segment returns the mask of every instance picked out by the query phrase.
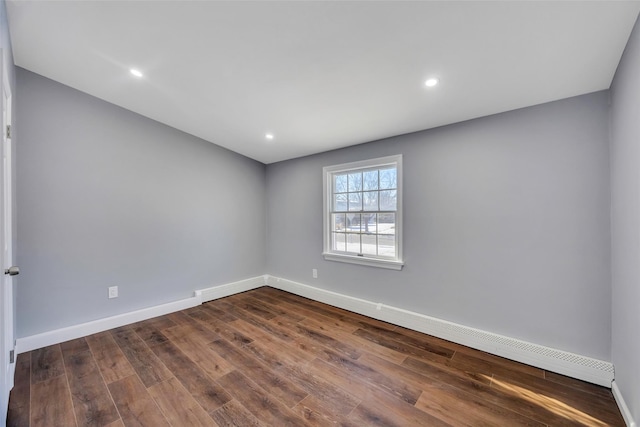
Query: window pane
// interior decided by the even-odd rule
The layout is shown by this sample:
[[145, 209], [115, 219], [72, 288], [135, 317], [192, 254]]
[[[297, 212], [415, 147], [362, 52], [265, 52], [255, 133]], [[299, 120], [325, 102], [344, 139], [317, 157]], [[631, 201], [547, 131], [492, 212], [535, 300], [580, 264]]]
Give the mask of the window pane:
[[347, 234], [347, 245], [346, 243], [347, 248], [347, 252], [360, 253], [360, 235], [358, 234]]
[[374, 233], [370, 235], [362, 235], [362, 254], [377, 255], [377, 245], [376, 243], [377, 237]]
[[332, 250], [341, 251], [345, 252], [346, 248], [346, 235], [343, 233], [332, 233]]
[[348, 191], [350, 192], [357, 191], [361, 191], [362, 189], [362, 174], [363, 173], [359, 172], [358, 173], [354, 173], [348, 174]]
[[352, 232], [360, 232], [361, 230], [361, 215], [359, 214], [346, 214], [347, 222], [347, 231]]
[[347, 192], [347, 175], [345, 174], [343, 175], [334, 175], [334, 186], [333, 191], [334, 193], [338, 193]]
[[393, 189], [397, 188], [397, 168], [392, 168], [390, 169], [383, 169], [379, 171], [380, 175], [380, 189]]
[[395, 211], [397, 204], [397, 190], [388, 190], [379, 192], [380, 202], [379, 200], [380, 206], [380, 210], [385, 211]]
[[334, 206], [333, 210], [336, 211], [347, 211], [347, 194], [337, 194], [335, 195], [334, 196]]
[[377, 214], [367, 214], [367, 218], [365, 222], [367, 226], [365, 230], [365, 232], [370, 233], [377, 233], [378, 228], [377, 221]]
[[395, 214], [392, 213], [388, 214], [378, 214], [378, 233], [381, 234], [391, 234], [391, 235], [395, 234]]
[[363, 209], [366, 211], [375, 211], [379, 210], [378, 205], [378, 191], [371, 191], [362, 193], [363, 203]]
[[376, 170], [372, 171], [368, 171], [363, 173], [363, 188], [365, 191], [368, 190], [377, 190], [378, 188], [378, 172], [379, 171]]
[[363, 233], [376, 233], [376, 214], [362, 214], [362, 224], [361, 229]]
[[388, 256], [395, 257], [396, 253], [395, 242], [395, 236], [391, 235], [378, 235], [378, 255], [383, 256]]
[[351, 211], [361, 211], [362, 209], [362, 193], [348, 193], [349, 199], [349, 203], [348, 210]]
[[346, 219], [345, 214], [332, 214], [331, 232], [332, 231], [344, 231], [346, 224]]

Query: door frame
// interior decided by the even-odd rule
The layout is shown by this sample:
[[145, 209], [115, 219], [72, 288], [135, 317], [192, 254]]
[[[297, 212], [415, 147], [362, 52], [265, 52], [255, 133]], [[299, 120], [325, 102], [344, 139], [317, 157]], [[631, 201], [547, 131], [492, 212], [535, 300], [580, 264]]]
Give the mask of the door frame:
[[[2, 206], [0, 210], [0, 247], [2, 252], [0, 278], [2, 301], [0, 305], [0, 385], [1, 405], [0, 416], [5, 420], [8, 404], [9, 394], [14, 385], [15, 363], [15, 345], [13, 281], [13, 277], [2, 273], [13, 265], [13, 170], [12, 135], [6, 130], [9, 125], [12, 130], [12, 93], [8, 73], [6, 52], [4, 50], [0, 59], [2, 63], [1, 71], [2, 75], [1, 83], [2, 123], [2, 138], [0, 138], [2, 163], [2, 170], [0, 174], [0, 186]], [[11, 361], [10, 351], [13, 357]]]

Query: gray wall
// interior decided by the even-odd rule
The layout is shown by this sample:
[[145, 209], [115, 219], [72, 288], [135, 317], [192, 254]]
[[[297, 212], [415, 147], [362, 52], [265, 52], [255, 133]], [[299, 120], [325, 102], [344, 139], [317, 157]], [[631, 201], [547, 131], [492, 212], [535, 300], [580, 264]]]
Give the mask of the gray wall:
[[[270, 274], [329, 290], [418, 312], [434, 317], [609, 361], [611, 322], [608, 118], [608, 92], [600, 92], [426, 131], [397, 137], [267, 166], [267, 267]], [[328, 261], [322, 259], [322, 166], [395, 154], [404, 154], [404, 248], [405, 266], [401, 272]], [[311, 268], [318, 268], [319, 279], [312, 279]]]
[[612, 215], [612, 359], [615, 367], [616, 381], [636, 422], [640, 422], [640, 339], [638, 339], [640, 327], [640, 147], [640, 24], [636, 23], [611, 87], [611, 157]]
[[[18, 149], [18, 261], [22, 270], [17, 302], [18, 338], [192, 296], [194, 290], [265, 274], [265, 169], [264, 165], [22, 69], [18, 68], [17, 85], [20, 143]], [[120, 298], [107, 300], [107, 287], [119, 285]]]

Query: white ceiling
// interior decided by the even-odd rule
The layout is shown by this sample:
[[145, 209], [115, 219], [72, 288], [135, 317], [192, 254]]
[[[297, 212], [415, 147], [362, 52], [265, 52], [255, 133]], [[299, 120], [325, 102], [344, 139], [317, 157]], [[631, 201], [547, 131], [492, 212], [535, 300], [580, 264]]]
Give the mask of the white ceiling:
[[[270, 163], [609, 88], [640, 7], [640, 1], [617, 1], [387, 2], [163, 1], [30, 1], [8, 0], [7, 7], [15, 64], [148, 117], [260, 161]], [[439, 77], [441, 84], [434, 88], [425, 88], [424, 81], [431, 76]], [[128, 73], [132, 66], [146, 74], [141, 80]], [[265, 132], [274, 132], [274, 141], [264, 139]]]

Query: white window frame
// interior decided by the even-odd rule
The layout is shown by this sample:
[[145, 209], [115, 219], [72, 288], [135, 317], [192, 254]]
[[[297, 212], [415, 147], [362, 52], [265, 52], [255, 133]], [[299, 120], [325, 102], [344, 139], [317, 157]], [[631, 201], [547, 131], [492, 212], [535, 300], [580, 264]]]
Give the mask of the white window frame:
[[[324, 167], [323, 170], [323, 256], [325, 260], [342, 262], [376, 267], [397, 270], [401, 270], [404, 264], [402, 254], [402, 205], [403, 184], [402, 179], [402, 155], [390, 156], [360, 161]], [[333, 176], [341, 173], [358, 171], [364, 169], [383, 168], [387, 165], [396, 167], [397, 178], [396, 201], [397, 199], [395, 234], [396, 238], [397, 258], [368, 255], [354, 255], [333, 251], [331, 243], [331, 214], [333, 210], [332, 202], [333, 194]]]

